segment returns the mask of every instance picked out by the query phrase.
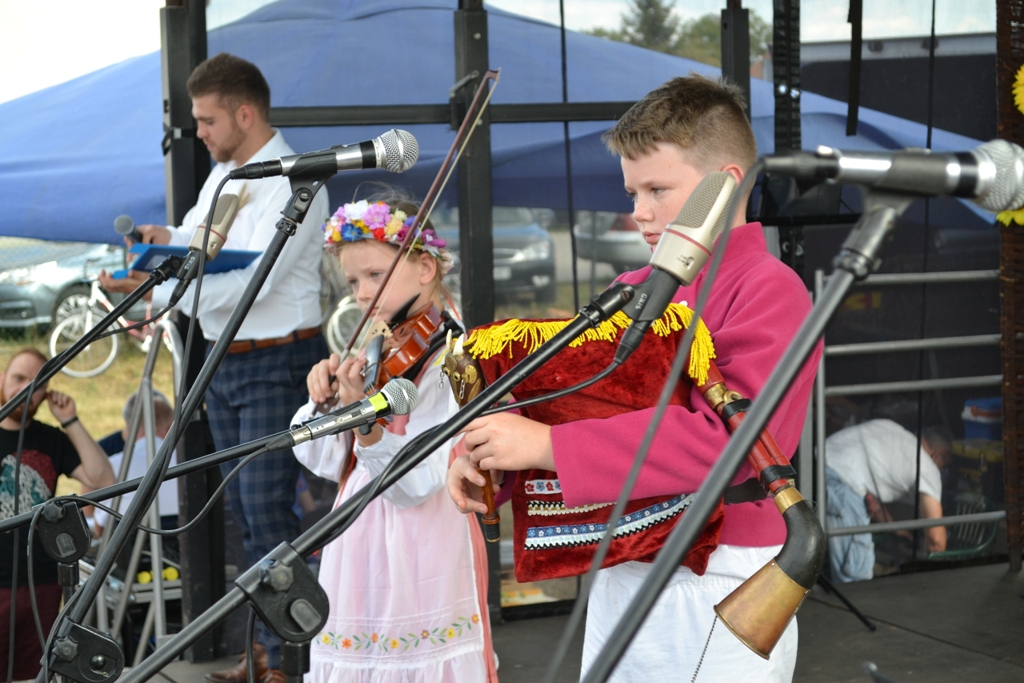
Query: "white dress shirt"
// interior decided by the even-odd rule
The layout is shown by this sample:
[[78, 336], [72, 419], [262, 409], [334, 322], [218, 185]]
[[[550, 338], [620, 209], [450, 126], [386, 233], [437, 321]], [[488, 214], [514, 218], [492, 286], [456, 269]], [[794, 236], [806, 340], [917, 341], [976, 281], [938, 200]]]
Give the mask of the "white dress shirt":
[[[329, 201], [326, 188], [322, 188], [315, 197], [305, 219], [294, 236], [289, 238], [236, 336], [240, 340], [278, 338], [297, 330], [320, 326], [323, 317], [320, 305], [320, 268], [323, 239], [322, 226], [329, 215]], [[231, 180], [221, 192], [239, 195], [241, 205], [223, 248], [263, 252], [269, 246], [282, 212], [292, 195], [289, 179], [280, 176], [255, 180]], [[205, 337], [210, 342], [218, 339], [260, 260], [256, 259], [248, 268], [204, 276], [198, 311], [198, 319]], [[201, 191], [196, 205], [186, 214], [181, 227], [169, 226], [172, 245], [187, 246], [196, 228], [205, 221], [218, 183], [238, 165], [231, 161], [214, 165]], [[248, 162], [258, 162], [295, 154], [275, 128], [274, 135]], [[154, 289], [153, 305], [159, 309], [167, 305], [177, 281], [173, 279]], [[195, 287], [194, 282], [175, 307], [187, 314], [192, 310]]]
[[919, 450], [917, 437], [894, 421], [883, 419], [876, 419], [840, 430], [826, 440], [826, 464], [859, 496], [863, 498], [868, 491], [883, 503], [889, 503], [912, 496], [917, 472], [914, 453], [917, 452], [920, 465], [920, 492], [938, 500], [942, 498], [941, 474], [932, 459], [923, 448]]

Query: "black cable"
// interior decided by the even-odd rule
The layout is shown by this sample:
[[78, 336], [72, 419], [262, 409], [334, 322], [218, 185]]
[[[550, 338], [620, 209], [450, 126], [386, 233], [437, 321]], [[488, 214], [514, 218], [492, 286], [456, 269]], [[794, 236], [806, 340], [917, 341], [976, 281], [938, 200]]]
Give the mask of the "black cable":
[[[205, 270], [206, 256], [210, 231], [217, 202], [224, 187], [230, 179], [230, 174], [226, 174], [215, 190], [205, 222], [203, 239], [200, 251], [193, 301], [184, 348], [184, 356], [182, 364], [180, 384], [176, 395], [183, 399], [187, 395], [186, 387], [189, 375], [188, 371], [195, 328], [197, 323], [198, 307]], [[173, 420], [176, 424], [180, 419], [182, 401], [176, 399]], [[162, 472], [167, 472], [165, 467]]]
[[[563, 132], [565, 155], [566, 175], [567, 206], [569, 221], [569, 226], [574, 309], [578, 311], [580, 307], [579, 296], [579, 288], [577, 266], [578, 246], [574, 230], [575, 218], [572, 163], [571, 156], [571, 141], [569, 129], [569, 121], [563, 121]], [[564, 0], [559, 0], [561, 61], [562, 99], [564, 103], [568, 103], [567, 60], [566, 28], [565, 23]]]
[[610, 548], [614, 533], [640, 473], [689, 354], [696, 331], [732, 232], [732, 218], [736, 213], [740, 199], [746, 196], [757, 177], [763, 170], [764, 162], [759, 160], [747, 173], [729, 201], [725, 222], [727, 229], [723, 231], [716, 245], [695, 305], [691, 323], [685, 331], [683, 339], [677, 350], [668, 376], [665, 382], [632, 466], [609, 518], [608, 527], [601, 540], [582, 583], [569, 619], [544, 678], [544, 683], [553, 683], [560, 667], [568, 652], [574, 635], [579, 628], [594, 580]]
[[505, 411], [527, 407], [548, 401], [555, 400], [588, 387], [605, 378], [621, 365], [619, 361], [614, 360], [611, 364], [592, 377], [577, 384], [548, 394], [493, 407], [484, 411], [479, 415], [482, 417]]
[[[933, 128], [935, 52], [936, 42], [935, 22], [936, 16], [936, 1], [932, 0], [932, 11], [929, 50], [929, 71], [926, 140], [926, 149], [931, 149]], [[917, 434], [915, 456], [915, 477], [913, 503], [914, 519], [920, 518], [920, 506], [921, 443], [922, 439], [924, 391], [920, 389], [917, 393]], [[928, 272], [928, 252], [930, 228], [930, 198], [925, 198], [925, 209], [923, 257], [922, 272]], [[927, 331], [927, 312], [928, 288], [927, 284], [921, 284], [922, 299], [919, 332], [920, 338], [924, 339]], [[915, 563], [917, 559], [920, 530], [914, 528], [912, 535], [911, 563]], [[918, 356], [919, 364], [918, 373], [919, 379], [924, 379], [926, 351], [919, 351]]]
[[158, 313], [142, 321], [134, 323], [132, 325], [121, 327], [119, 326], [100, 335], [95, 339], [99, 340], [113, 335], [136, 330], [153, 323], [159, 319], [173, 308], [173, 305], [168, 305]]
[[[191, 530], [207, 515], [232, 479], [239, 474], [242, 468], [257, 457], [267, 452], [267, 446], [246, 456], [231, 470], [195, 517], [182, 527], [171, 529], [157, 529], [141, 524], [137, 525], [139, 529], [155, 535], [164, 536], [172, 536], [181, 534]], [[107, 506], [97, 502], [75, 496], [66, 496], [65, 499], [71, 500], [81, 505], [92, 505], [106, 512], [119, 522], [124, 516]]]
[[256, 612], [250, 604], [246, 630], [246, 675], [247, 683], [256, 683], [254, 669], [254, 649], [253, 644], [256, 616]]
[[[31, 381], [26, 395], [22, 412], [16, 451], [13, 493], [14, 497], [13, 516], [17, 516], [19, 512], [20, 494], [20, 480], [25, 432], [27, 428], [32, 397], [35, 393], [38, 378], [46, 367], [54, 361], [51, 359], [43, 364]], [[12, 538], [13, 549], [11, 594], [9, 623], [7, 683], [12, 683], [15, 657], [16, 631], [16, 615], [18, 584], [20, 529], [15, 529]], [[34, 612], [34, 618], [39, 619], [38, 612]]]
[[43, 510], [43, 506], [40, 506], [33, 515], [33, 519], [29, 526], [27, 558], [28, 570], [27, 574], [30, 600], [32, 608], [33, 617], [41, 649], [44, 645], [45, 639], [43, 632], [40, 614], [38, 609], [37, 600], [35, 593], [34, 568], [34, 561], [33, 548], [35, 527], [39, 517]]

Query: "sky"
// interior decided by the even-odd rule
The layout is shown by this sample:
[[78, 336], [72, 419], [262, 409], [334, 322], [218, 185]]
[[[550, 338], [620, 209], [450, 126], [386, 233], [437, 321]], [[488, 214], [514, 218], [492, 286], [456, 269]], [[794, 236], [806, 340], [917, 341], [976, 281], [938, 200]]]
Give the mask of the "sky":
[[[104, 0], [100, 3], [77, 0], [0, 0], [0, 102], [7, 101], [136, 56], [160, 49], [159, 10], [167, 0]], [[926, 35], [930, 32], [931, 3], [926, 0], [864, 0], [864, 38]], [[935, 0], [937, 34], [987, 32], [995, 31], [995, 0]], [[801, 41], [849, 40], [848, 3], [842, 0], [803, 0], [801, 6]], [[630, 0], [564, 0], [567, 29], [618, 28]], [[271, 0], [207, 0], [207, 28], [215, 28], [247, 14]], [[557, 24], [559, 20], [559, 0], [490, 0], [490, 6]], [[726, 0], [675, 0], [676, 13], [685, 20], [722, 10]], [[773, 0], [743, 0], [743, 6], [770, 20]]]

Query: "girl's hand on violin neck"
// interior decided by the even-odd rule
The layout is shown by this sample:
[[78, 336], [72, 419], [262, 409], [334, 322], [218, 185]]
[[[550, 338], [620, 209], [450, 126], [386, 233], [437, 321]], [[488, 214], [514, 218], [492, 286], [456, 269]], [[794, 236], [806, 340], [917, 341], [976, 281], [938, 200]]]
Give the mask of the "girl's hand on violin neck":
[[[481, 488], [485, 482], [484, 478], [471, 463], [469, 456], [465, 455], [456, 458], [452, 463], [448, 471], [446, 485], [450, 496], [458, 509], [464, 513], [476, 512], [485, 515], [488, 511], [487, 505], [483, 501]], [[500, 485], [493, 485], [495, 494], [500, 490]]]
[[367, 363], [366, 359], [362, 357], [345, 359], [338, 366], [333, 377], [337, 379], [335, 387], [340, 402], [345, 405], [365, 399], [366, 395], [363, 388], [365, 383], [363, 369]]
[[366, 362], [364, 358], [350, 359], [343, 362], [337, 354], [333, 354], [328, 358], [313, 366], [307, 377], [307, 387], [311, 399], [317, 404], [324, 404], [336, 397], [344, 405], [362, 400], [365, 396], [361, 371]]
[[340, 357], [336, 354], [332, 354], [329, 358], [321, 361], [312, 367], [307, 377], [307, 387], [311, 400], [317, 404], [324, 404], [335, 397], [336, 392], [331, 382], [335, 381], [334, 375], [340, 364]]

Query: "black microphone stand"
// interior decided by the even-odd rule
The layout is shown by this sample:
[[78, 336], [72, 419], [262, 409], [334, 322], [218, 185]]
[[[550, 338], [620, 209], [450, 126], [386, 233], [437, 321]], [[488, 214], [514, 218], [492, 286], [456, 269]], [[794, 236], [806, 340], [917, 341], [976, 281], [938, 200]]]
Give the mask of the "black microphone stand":
[[183, 403], [179, 419], [174, 422], [150, 469], [140, 483], [138, 491], [112, 535], [105, 550], [98, 559], [93, 573], [82, 586], [65, 619], [55, 625], [56, 633], [51, 651], [43, 653], [48, 661], [36, 682], [43, 683], [47, 669], [84, 683], [112, 683], [121, 673], [124, 663], [123, 652], [111, 637], [82, 624], [129, 536], [134, 534], [156, 495], [168, 467], [171, 455], [186, 423], [202, 401], [205, 392], [236, 334], [278, 258], [288, 238], [292, 236], [308, 211], [316, 193], [337, 169], [318, 168], [305, 176], [290, 178], [293, 193], [276, 226], [277, 230], [255, 269], [251, 278]]
[[608, 679], [662, 591], [697, 537], [771, 416], [820, 338], [828, 322], [843, 300], [854, 281], [863, 279], [879, 267], [878, 254], [884, 244], [890, 240], [898, 217], [919, 195], [869, 190], [865, 197], [865, 209], [834, 261], [835, 268], [821, 296], [768, 379], [740, 427], [734, 433], [697, 493], [691, 506], [668, 538], [642, 585], [584, 678], [582, 683], [600, 683]]
[[594, 299], [560, 332], [487, 388], [449, 420], [402, 450], [388, 469], [337, 507], [292, 543], [282, 543], [256, 565], [236, 580], [236, 587], [121, 679], [120, 683], [137, 683], [148, 680], [193, 643], [248, 600], [266, 625], [282, 638], [282, 671], [291, 683], [298, 683], [308, 668], [309, 641], [319, 632], [326, 620], [329, 607], [327, 598], [303, 558], [328, 543], [347, 528], [365, 503], [393, 484], [484, 411], [538, 369], [588, 328], [596, 326], [622, 308], [633, 296], [633, 287], [619, 283], [614, 285]]

